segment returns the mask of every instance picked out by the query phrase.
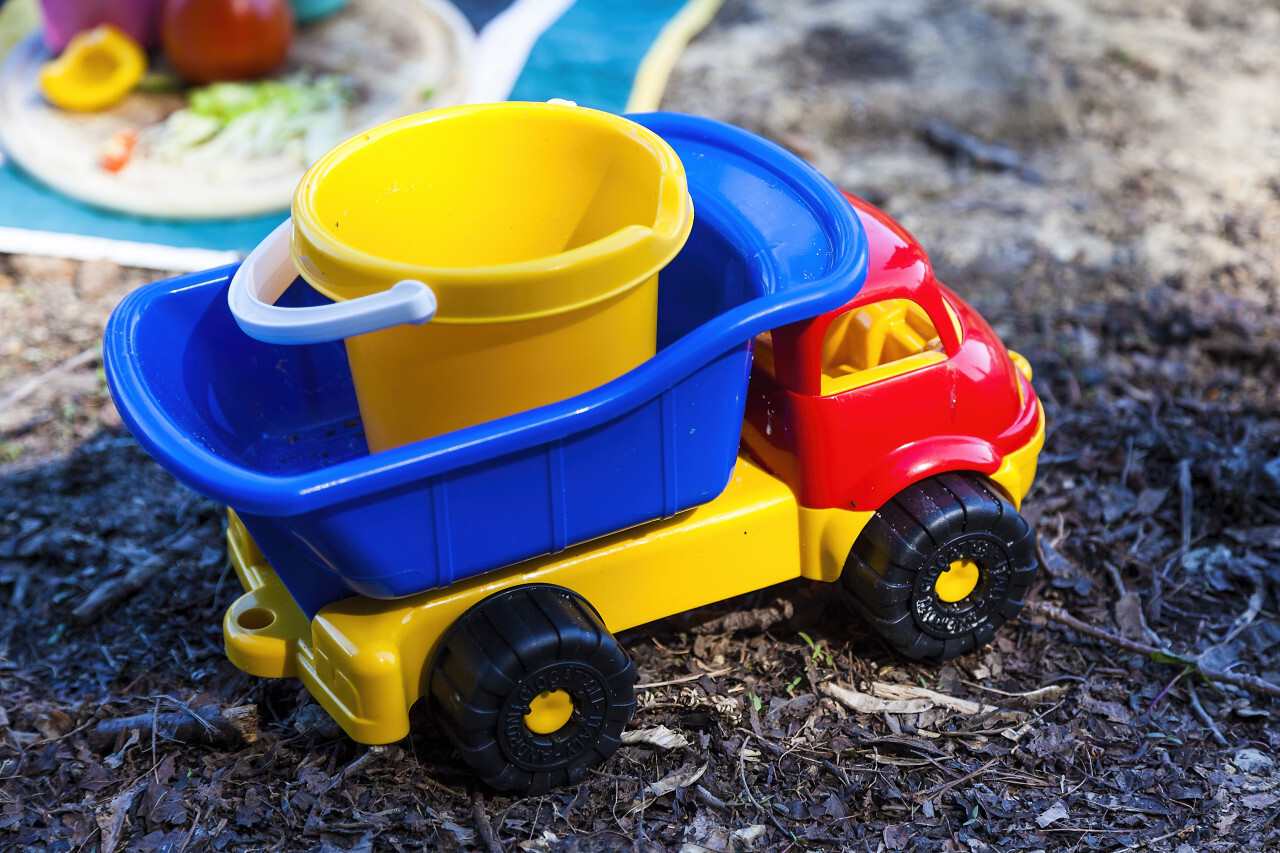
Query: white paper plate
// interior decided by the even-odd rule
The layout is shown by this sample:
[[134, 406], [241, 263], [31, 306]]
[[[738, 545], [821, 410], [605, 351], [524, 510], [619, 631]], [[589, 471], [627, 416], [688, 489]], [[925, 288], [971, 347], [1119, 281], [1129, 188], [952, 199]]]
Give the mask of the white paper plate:
[[[77, 114], [49, 106], [38, 93], [37, 78], [41, 66], [51, 58], [35, 32], [17, 45], [0, 66], [0, 147], [21, 169], [58, 192], [102, 208], [147, 216], [183, 219], [217, 219], [259, 214], [287, 208], [305, 167], [295, 159], [282, 156], [246, 162], [178, 165], [136, 155], [120, 172], [113, 174], [98, 166], [105, 144], [117, 130], [153, 125], [186, 104], [181, 96], [135, 93], [107, 111]], [[471, 74], [474, 32], [457, 8], [440, 0], [353, 0], [341, 13], [297, 31], [287, 63], [276, 76], [299, 70], [344, 73], [354, 79], [358, 95], [348, 114], [347, 136], [405, 114], [464, 102]]]

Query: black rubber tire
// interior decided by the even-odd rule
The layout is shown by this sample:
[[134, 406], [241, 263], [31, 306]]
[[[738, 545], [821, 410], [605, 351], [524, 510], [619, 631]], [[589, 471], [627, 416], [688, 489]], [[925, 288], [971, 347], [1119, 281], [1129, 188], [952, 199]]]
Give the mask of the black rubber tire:
[[[854, 608], [895, 648], [909, 658], [947, 660], [991, 642], [998, 628], [1021, 611], [1025, 597], [1039, 570], [1034, 533], [1008, 500], [979, 474], [951, 473], [932, 477], [903, 490], [878, 511], [860, 534], [842, 570], [841, 584], [849, 593]], [[934, 589], [938, 578], [956, 559], [970, 558], [979, 568], [978, 584], [966, 598], [950, 604], [941, 600]]]
[[[590, 605], [578, 595], [556, 586], [528, 585], [501, 591], [470, 608], [446, 633], [430, 674], [429, 694], [432, 713], [467, 762], [485, 783], [497, 790], [533, 795], [585, 779], [589, 769], [605, 761], [621, 744], [621, 733], [635, 711], [635, 671], [629, 658]], [[535, 734], [523, 722], [530, 703], [541, 691], [563, 689], [573, 697], [573, 716], [560, 730], [548, 735]]]

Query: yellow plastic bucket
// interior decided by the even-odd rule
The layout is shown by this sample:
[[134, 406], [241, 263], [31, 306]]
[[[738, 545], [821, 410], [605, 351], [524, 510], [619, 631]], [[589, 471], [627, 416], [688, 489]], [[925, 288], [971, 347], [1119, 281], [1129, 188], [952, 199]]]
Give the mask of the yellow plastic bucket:
[[676, 255], [689, 235], [693, 214], [683, 168], [672, 148], [651, 131], [616, 115], [561, 104], [505, 103], [438, 110], [393, 121], [351, 139], [322, 158], [306, 173], [293, 200], [292, 258], [299, 272], [315, 288], [339, 302], [385, 290], [404, 278], [425, 282], [439, 301], [435, 317], [424, 326], [398, 326], [345, 340], [370, 450], [375, 452], [563, 399], [608, 382], [654, 355], [658, 271]]

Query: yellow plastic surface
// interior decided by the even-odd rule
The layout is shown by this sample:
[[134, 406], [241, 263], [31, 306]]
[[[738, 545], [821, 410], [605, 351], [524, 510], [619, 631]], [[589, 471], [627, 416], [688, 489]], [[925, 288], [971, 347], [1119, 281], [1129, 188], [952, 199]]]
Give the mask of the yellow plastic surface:
[[530, 711], [524, 717], [524, 723], [532, 733], [545, 735], [559, 731], [572, 717], [574, 708], [573, 697], [568, 692], [560, 690], [542, 693], [530, 703]]
[[514, 322], [474, 325], [399, 326], [346, 340], [346, 348], [370, 452], [376, 452], [571, 397], [606, 383], [652, 357], [656, 348], [657, 276], [626, 292], [567, 313]]
[[977, 585], [980, 578], [980, 567], [973, 561], [968, 559], [954, 560], [945, 572], [940, 574], [935, 584], [935, 592], [940, 600], [949, 603], [961, 601], [973, 592]]
[[1027, 359], [1022, 354], [1009, 349], [1008, 353], [1011, 360], [1020, 373], [1030, 382], [1033, 377], [1032, 367]]
[[310, 633], [310, 623], [271, 568], [235, 513], [228, 509], [227, 541], [230, 560], [246, 593], [234, 602], [224, 616], [223, 629], [226, 652], [231, 662], [244, 671], [260, 677], [292, 677], [297, 675], [297, 652], [299, 645]]
[[654, 355], [658, 273], [686, 242], [694, 215], [683, 168], [671, 147], [648, 129], [612, 114], [560, 104], [508, 103], [437, 110], [393, 121], [351, 139], [322, 158], [305, 175], [293, 200], [293, 258], [304, 279], [336, 301], [381, 291], [406, 278], [425, 281], [436, 294], [439, 306], [434, 320], [422, 327], [403, 326], [348, 340], [348, 355], [371, 450], [377, 451], [573, 396], [617, 377]]
[[935, 328], [923, 309], [911, 300], [895, 299], [871, 304], [848, 312], [833, 321], [823, 338], [821, 392], [825, 396], [843, 392], [945, 360]]
[[1007, 495], [1016, 508], [1020, 508], [1022, 501], [1030, 489], [1036, 473], [1039, 453], [1044, 444], [1046, 423], [1043, 408], [1037, 400], [1038, 427], [1036, 433], [1025, 446], [1007, 455], [992, 479]]
[[45, 64], [38, 75], [41, 93], [55, 106], [74, 111], [95, 111], [105, 109], [119, 102], [137, 86], [147, 68], [146, 55], [140, 46], [126, 34], [110, 24], [103, 24], [93, 29], [75, 35], [59, 57]]
[[801, 575], [812, 580], [833, 582], [839, 579], [845, 562], [854, 543], [870, 519], [874, 516], [874, 512], [847, 510], [837, 508], [819, 509], [799, 507], [799, 517], [801, 544]]

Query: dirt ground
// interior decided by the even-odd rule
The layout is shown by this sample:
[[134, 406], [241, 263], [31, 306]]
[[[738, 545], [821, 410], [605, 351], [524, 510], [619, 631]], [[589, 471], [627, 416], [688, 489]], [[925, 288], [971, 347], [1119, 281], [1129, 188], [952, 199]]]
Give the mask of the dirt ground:
[[[626, 633], [643, 687], [634, 731], [672, 730], [670, 742], [628, 744], [585, 784], [523, 800], [479, 790], [428, 721], [397, 745], [362, 748], [341, 735], [296, 682], [251, 679], [221, 654], [220, 616], [238, 590], [224, 559], [221, 509], [170, 480], [126, 435], [105, 392], [96, 343], [109, 310], [124, 293], [161, 273], [32, 257], [0, 258], [0, 848], [24, 850], [591, 850], [1224, 851], [1280, 849], [1277, 687], [1280, 682], [1280, 411], [1277, 407], [1280, 211], [1280, 6], [1270, 0], [891, 0], [789, 3], [731, 0], [680, 60], [664, 106], [725, 119], [766, 135], [808, 158], [842, 186], [884, 207], [922, 240], [943, 279], [983, 311], [1009, 345], [1030, 359], [1050, 423], [1038, 481], [1023, 507], [1040, 540], [1044, 569], [1030, 609], [986, 648], [944, 665], [915, 665], [891, 654], [825, 586], [797, 583]], [[189, 715], [252, 707], [249, 743], [222, 724], [216, 744], [204, 743]], [[852, 709], [842, 686], [886, 698], [907, 687], [931, 690], [914, 704]]]

